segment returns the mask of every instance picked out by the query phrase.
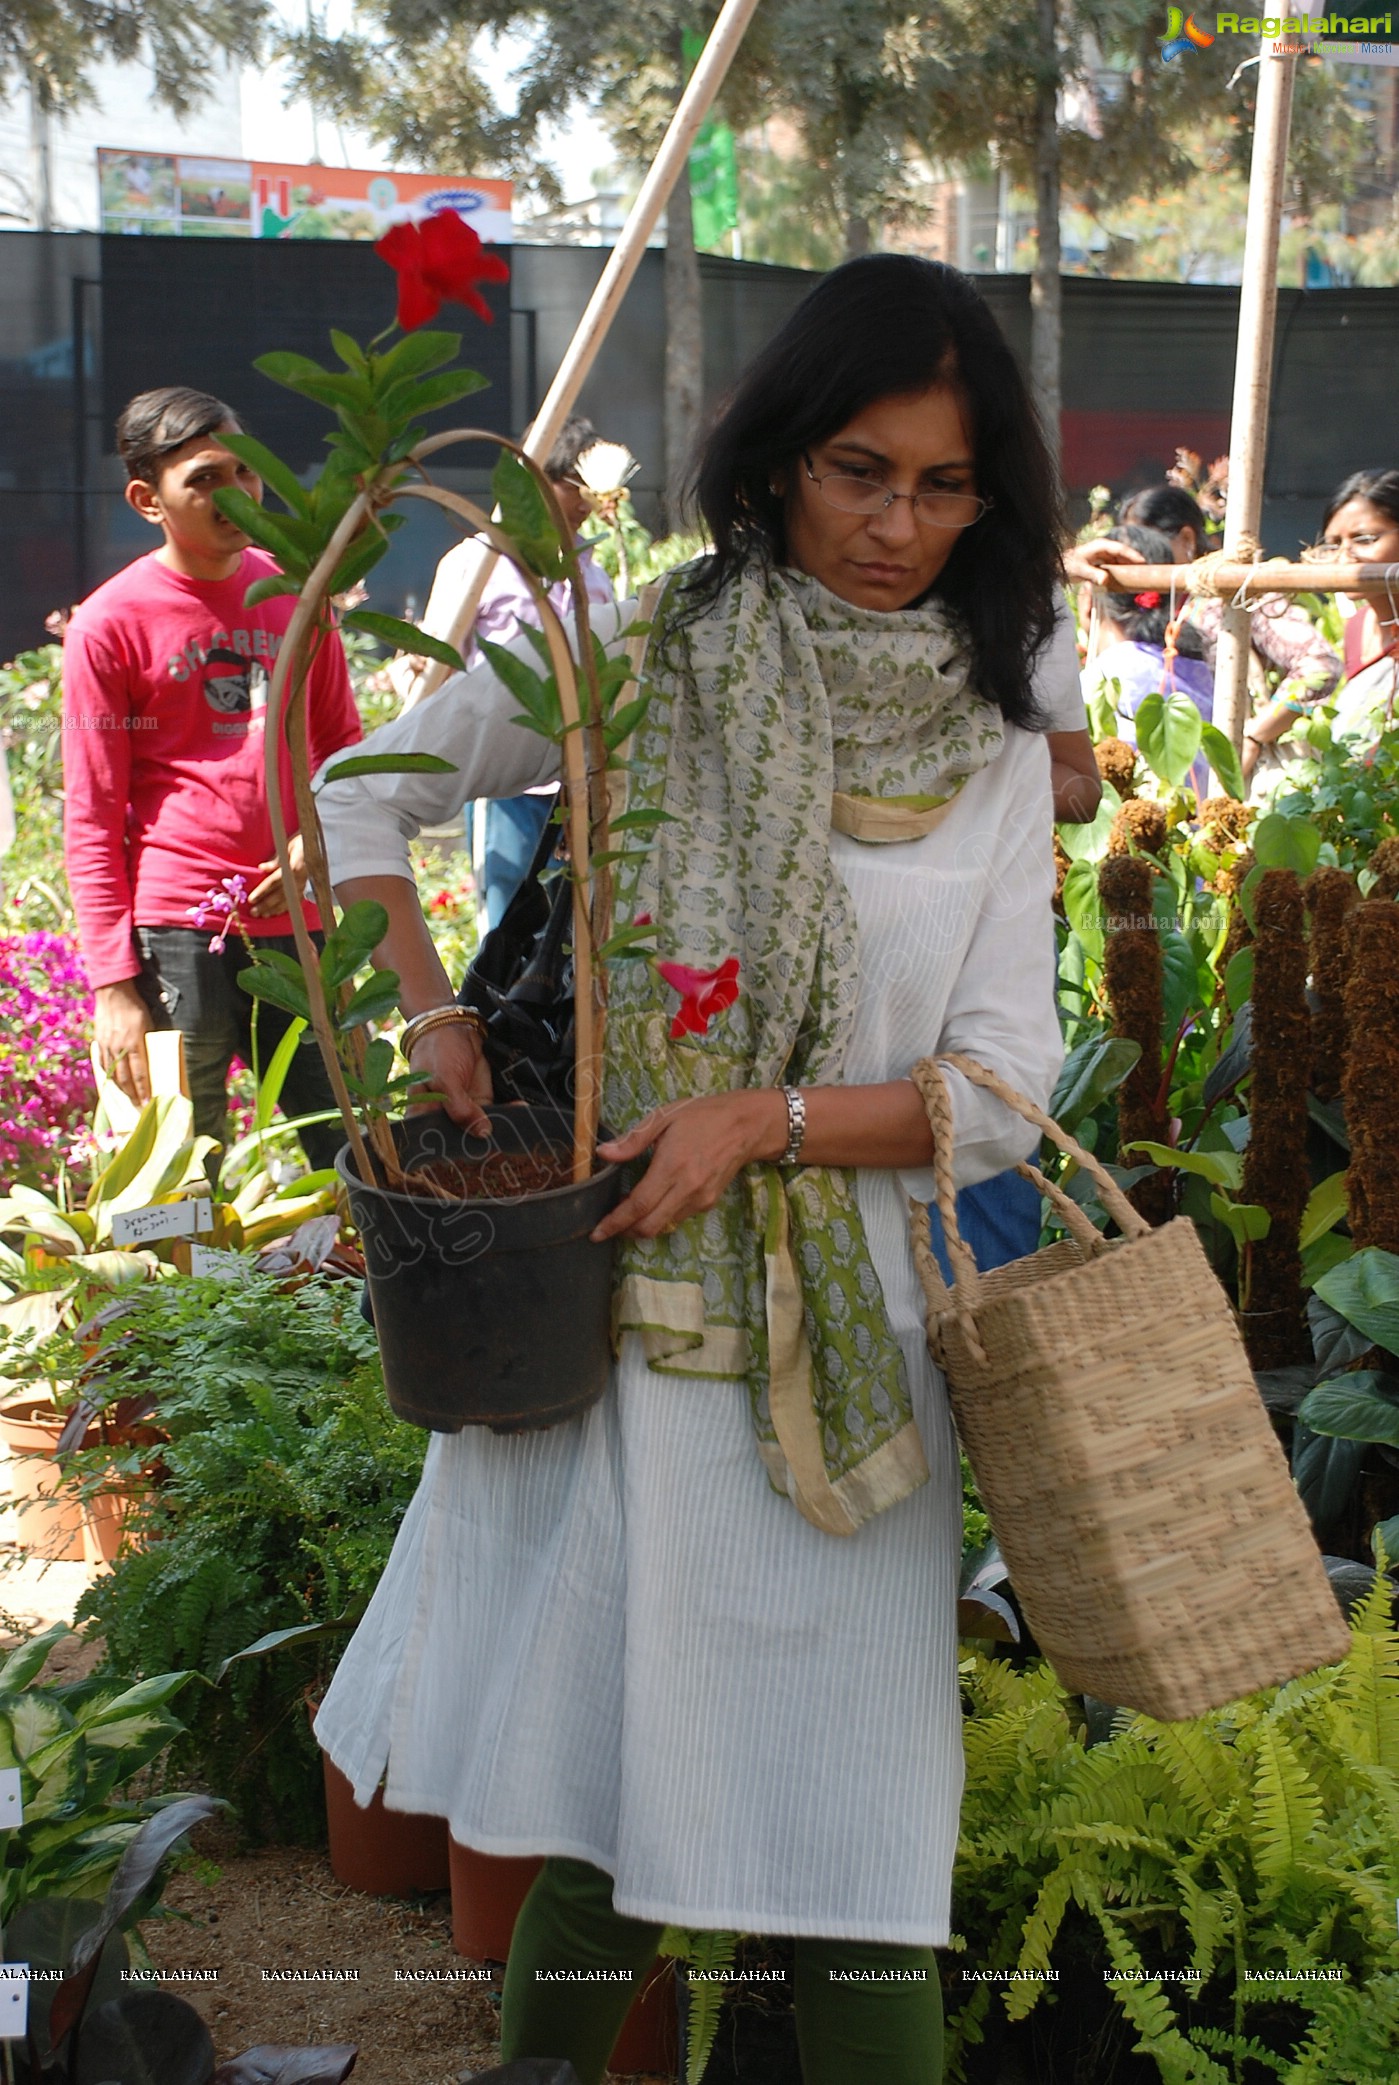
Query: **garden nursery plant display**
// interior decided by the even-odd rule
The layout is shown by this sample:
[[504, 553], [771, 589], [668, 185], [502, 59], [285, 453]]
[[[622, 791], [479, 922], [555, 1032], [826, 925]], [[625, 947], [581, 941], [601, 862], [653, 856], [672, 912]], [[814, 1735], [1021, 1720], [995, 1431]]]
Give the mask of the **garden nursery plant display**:
[[[416, 1423], [452, 1430], [468, 1420], [510, 1430], [569, 1417], [602, 1393], [609, 1345], [611, 1251], [588, 1236], [620, 1188], [616, 1171], [595, 1163], [608, 959], [641, 950], [647, 927], [614, 928], [611, 871], [651, 812], [609, 817], [608, 776], [645, 706], [622, 698], [633, 669], [626, 658], [608, 658], [591, 630], [574, 548], [546, 476], [514, 444], [469, 428], [427, 436], [417, 417], [480, 388], [474, 372], [450, 368], [460, 336], [418, 330], [446, 296], [486, 310], [476, 285], [504, 269], [451, 210], [380, 243], [399, 276], [399, 341], [387, 348], [332, 334], [339, 370], [287, 353], [259, 358], [263, 373], [336, 411], [331, 458], [311, 488], [247, 435], [227, 438], [286, 507], [274, 514], [236, 490], [218, 493], [224, 511], [280, 561], [285, 577], [260, 584], [300, 595], [268, 700], [269, 759], [285, 723], [312, 885], [329, 933], [319, 956], [292, 897], [300, 962], [264, 955], [243, 977], [247, 988], [309, 1019], [322, 1049], [348, 1134], [342, 1171], [363, 1245], [390, 1401]], [[493, 1113], [491, 1144], [467, 1137], [442, 1114], [391, 1124], [388, 1108], [413, 1097], [412, 1078], [394, 1076], [393, 1044], [365, 1030], [397, 1007], [400, 982], [389, 970], [353, 982], [387, 930], [383, 908], [360, 902], [336, 917], [318, 836], [300, 708], [305, 679], [338, 597], [374, 567], [408, 497], [429, 500], [478, 532], [523, 575], [538, 613], [540, 671], [493, 646], [489, 656], [520, 704], [520, 721], [561, 747], [571, 903], [572, 1047], [564, 1071], [572, 1107], [546, 1099]], [[430, 460], [452, 444], [486, 440], [501, 448], [492, 483], [501, 519], [431, 481]], [[397, 620], [355, 607], [344, 622], [411, 652], [460, 667], [453, 649]], [[444, 764], [433, 757], [353, 754], [332, 765], [329, 776]], [[572, 577], [577, 661], [546, 593], [550, 583]]]

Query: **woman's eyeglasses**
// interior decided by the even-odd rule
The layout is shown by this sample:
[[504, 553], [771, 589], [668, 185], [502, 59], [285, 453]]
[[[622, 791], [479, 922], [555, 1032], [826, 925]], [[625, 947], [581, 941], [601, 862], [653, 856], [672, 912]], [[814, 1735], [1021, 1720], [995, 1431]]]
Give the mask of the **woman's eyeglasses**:
[[1301, 562], [1332, 563], [1353, 560], [1361, 562], [1374, 561], [1374, 554], [1388, 532], [1358, 532], [1342, 540], [1322, 541], [1305, 547], [1301, 553]]
[[886, 510], [898, 500], [909, 500], [917, 520], [931, 527], [960, 530], [974, 524], [993, 505], [991, 499], [968, 493], [930, 490], [911, 494], [893, 492], [875, 478], [859, 477], [839, 472], [816, 474], [810, 453], [802, 452], [807, 474], [827, 504], [843, 513], [871, 515]]

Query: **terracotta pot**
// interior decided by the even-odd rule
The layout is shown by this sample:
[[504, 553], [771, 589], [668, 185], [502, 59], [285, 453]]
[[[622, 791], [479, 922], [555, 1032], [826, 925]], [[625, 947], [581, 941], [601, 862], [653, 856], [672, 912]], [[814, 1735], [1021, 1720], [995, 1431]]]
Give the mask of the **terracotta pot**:
[[[455, 1951], [473, 1960], [504, 1962], [508, 1957], [514, 1927], [526, 1894], [543, 1864], [541, 1856], [507, 1857], [488, 1855], [462, 1845], [453, 1837], [450, 1841], [453, 1943]], [[609, 2060], [609, 2068], [617, 2073], [644, 2072], [668, 2074], [676, 2068], [678, 2033], [672, 1962], [662, 1959], [651, 1970], [631, 2006]]]
[[11, 1496], [16, 1507], [17, 1537], [21, 1545], [50, 1562], [84, 1561], [85, 1554], [83, 1506], [77, 1497], [58, 1493], [62, 1474], [52, 1457], [66, 1420], [42, 1395], [28, 1394], [0, 1400], [0, 1437], [9, 1452]]
[[87, 1498], [84, 1507], [83, 1531], [85, 1560], [90, 1564], [97, 1565], [113, 1561], [119, 1553], [128, 1515], [134, 1494], [134, 1487], [119, 1483]]
[[515, 1922], [526, 1895], [542, 1865], [542, 1856], [506, 1857], [488, 1855], [464, 1846], [451, 1836], [449, 1846], [454, 1951], [473, 1960], [503, 1962], [507, 1959]]
[[356, 1804], [349, 1780], [323, 1752], [322, 1757], [328, 1823], [330, 1864], [338, 1882], [370, 1895], [411, 1896], [446, 1890], [449, 1880], [446, 1820], [442, 1818], [388, 1809], [379, 1790], [366, 1808]]

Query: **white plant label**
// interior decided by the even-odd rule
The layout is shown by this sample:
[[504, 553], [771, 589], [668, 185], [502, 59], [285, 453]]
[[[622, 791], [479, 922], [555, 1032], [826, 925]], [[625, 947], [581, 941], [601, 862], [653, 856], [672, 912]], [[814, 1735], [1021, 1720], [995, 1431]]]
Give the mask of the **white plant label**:
[[211, 1230], [213, 1226], [213, 1204], [209, 1197], [194, 1197], [174, 1202], [151, 1205], [132, 1211], [114, 1213], [112, 1220], [112, 1243], [118, 1247], [138, 1246], [166, 1238], [194, 1238], [197, 1232]]
[[0, 1831], [17, 1829], [23, 1822], [22, 1787], [20, 1769], [16, 1767], [0, 1771]]
[[28, 1963], [2, 1963], [0, 1967], [0, 2040], [23, 2039], [27, 2032], [28, 1994]]
[[227, 1282], [240, 1282], [247, 1279], [251, 1269], [251, 1260], [235, 1252], [207, 1247], [196, 1242], [191, 1246], [190, 1261], [191, 1276], [205, 1276]]

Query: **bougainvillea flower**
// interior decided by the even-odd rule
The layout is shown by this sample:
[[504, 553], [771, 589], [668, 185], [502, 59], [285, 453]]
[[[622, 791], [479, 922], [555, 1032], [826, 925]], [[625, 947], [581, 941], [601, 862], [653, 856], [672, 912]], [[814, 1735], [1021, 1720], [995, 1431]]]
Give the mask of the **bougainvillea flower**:
[[732, 1004], [739, 996], [739, 960], [731, 956], [715, 969], [705, 972], [677, 962], [657, 961], [656, 972], [681, 995], [681, 1004], [672, 1021], [670, 1033], [673, 1040], [688, 1034], [706, 1034], [711, 1020]]
[[493, 317], [476, 284], [508, 280], [509, 268], [502, 258], [484, 247], [478, 235], [455, 210], [435, 212], [420, 223], [399, 222], [376, 243], [375, 251], [395, 270], [398, 278], [397, 324], [407, 333], [434, 319], [443, 301], [463, 303], [488, 323]]

